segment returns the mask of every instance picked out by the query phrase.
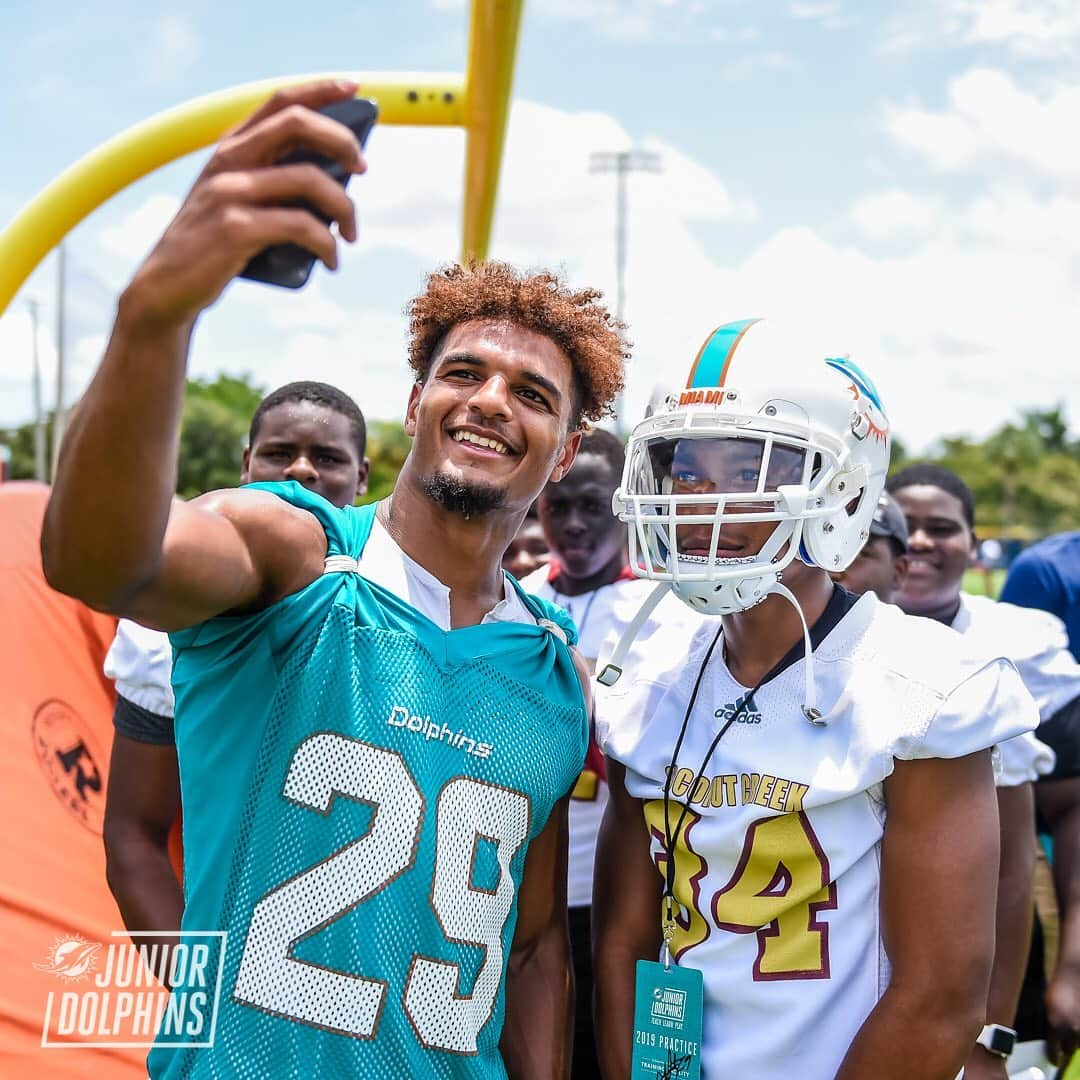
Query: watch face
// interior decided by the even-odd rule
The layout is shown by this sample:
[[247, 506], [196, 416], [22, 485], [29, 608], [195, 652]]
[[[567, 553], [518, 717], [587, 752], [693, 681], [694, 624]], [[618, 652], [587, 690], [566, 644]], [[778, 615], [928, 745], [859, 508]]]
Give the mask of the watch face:
[[1015, 1042], [1015, 1035], [1007, 1029], [995, 1026], [989, 1030], [989, 1050], [994, 1053], [1003, 1056], [1011, 1055]]

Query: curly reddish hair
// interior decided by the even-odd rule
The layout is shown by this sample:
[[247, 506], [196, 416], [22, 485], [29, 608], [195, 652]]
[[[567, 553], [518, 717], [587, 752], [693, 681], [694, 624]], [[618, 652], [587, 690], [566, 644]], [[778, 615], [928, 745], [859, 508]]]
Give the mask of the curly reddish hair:
[[498, 260], [466, 265], [450, 264], [428, 275], [424, 291], [406, 307], [410, 322], [409, 360], [419, 382], [425, 381], [442, 340], [454, 325], [473, 320], [504, 319], [549, 338], [571, 359], [577, 399], [571, 426], [580, 426], [582, 416], [593, 422], [613, 414], [613, 403], [624, 382], [624, 361], [630, 357], [624, 327], [600, 301], [603, 294], [593, 289], [572, 290], [552, 272], [526, 273]]

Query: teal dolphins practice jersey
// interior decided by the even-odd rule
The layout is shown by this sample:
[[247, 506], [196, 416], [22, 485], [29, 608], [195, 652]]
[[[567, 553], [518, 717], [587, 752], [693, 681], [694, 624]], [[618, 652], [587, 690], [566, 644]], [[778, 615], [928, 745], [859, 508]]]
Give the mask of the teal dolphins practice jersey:
[[374, 506], [340, 510], [294, 483], [257, 485], [316, 515], [328, 536], [328, 572], [302, 590], [254, 616], [217, 618], [173, 635], [178, 750], [184, 810], [185, 892], [184, 941], [211, 941], [209, 962], [183, 976], [172, 997], [203, 992], [199, 1021], [166, 1018], [149, 1062], [153, 1077], [504, 1077], [498, 1046], [504, 1017], [504, 981], [526, 851], [581, 770], [589, 731], [582, 690], [566, 640], [573, 644], [573, 625], [555, 607], [521, 593], [530, 612], [550, 625], [497, 622], [444, 631], [399, 597], [366, 579], [357, 563], [372, 527]]

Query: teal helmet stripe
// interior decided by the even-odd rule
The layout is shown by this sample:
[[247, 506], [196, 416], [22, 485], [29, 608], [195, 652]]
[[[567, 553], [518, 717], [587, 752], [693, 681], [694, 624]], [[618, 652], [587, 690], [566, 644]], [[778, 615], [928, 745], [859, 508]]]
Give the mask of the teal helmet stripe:
[[700, 350], [691, 370], [687, 385], [687, 389], [704, 389], [724, 386], [728, 368], [736, 347], [741, 337], [750, 326], [761, 320], [754, 318], [724, 324], [713, 331]]
[[884, 407], [879, 393], [874, 383], [856, 364], [846, 357], [840, 358], [826, 358], [825, 363], [849, 378], [854, 382], [859, 390], [874, 403], [878, 410], [884, 414]]

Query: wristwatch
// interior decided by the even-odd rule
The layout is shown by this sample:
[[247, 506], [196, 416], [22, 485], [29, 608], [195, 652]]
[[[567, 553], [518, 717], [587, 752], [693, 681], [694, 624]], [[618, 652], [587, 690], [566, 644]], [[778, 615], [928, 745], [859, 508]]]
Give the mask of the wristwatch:
[[1001, 1025], [990, 1024], [983, 1027], [975, 1043], [994, 1055], [1005, 1058], [1011, 1054], [1015, 1045], [1017, 1034], [1015, 1030]]

